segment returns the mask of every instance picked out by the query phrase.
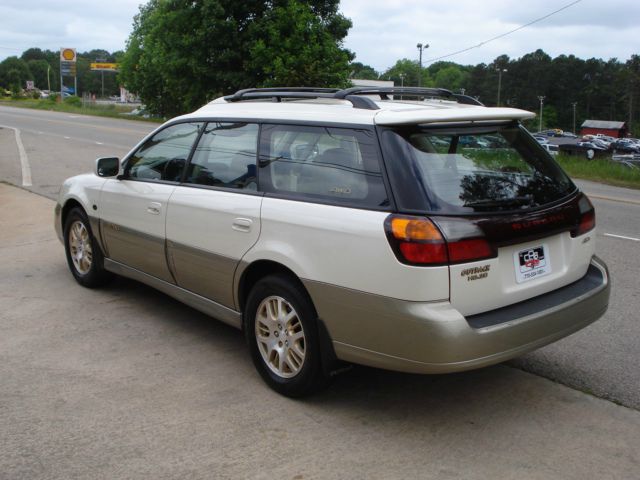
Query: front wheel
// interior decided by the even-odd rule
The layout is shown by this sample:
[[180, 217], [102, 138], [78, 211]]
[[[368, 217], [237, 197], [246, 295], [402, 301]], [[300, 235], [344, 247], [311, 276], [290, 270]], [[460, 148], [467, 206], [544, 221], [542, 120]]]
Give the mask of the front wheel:
[[104, 259], [101, 251], [94, 237], [87, 216], [81, 208], [74, 208], [69, 213], [65, 221], [64, 230], [65, 250], [69, 269], [78, 283], [89, 288], [99, 287], [111, 278], [111, 274], [103, 269]]
[[272, 275], [265, 278], [256, 283], [249, 295], [244, 315], [244, 328], [254, 364], [262, 377], [271, 388], [284, 395], [292, 397], [300, 397], [314, 392], [328, 384], [328, 377], [322, 372], [315, 311], [305, 291], [294, 281], [286, 276]]

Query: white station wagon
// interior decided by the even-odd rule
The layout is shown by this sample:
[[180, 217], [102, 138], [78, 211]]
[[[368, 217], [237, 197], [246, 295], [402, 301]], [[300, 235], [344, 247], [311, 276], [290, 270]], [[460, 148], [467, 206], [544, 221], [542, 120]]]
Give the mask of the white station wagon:
[[64, 182], [55, 211], [55, 228], [65, 247], [70, 271], [81, 286], [98, 287], [114, 273], [141, 281], [195, 308], [244, 331], [254, 363], [264, 380], [278, 392], [295, 397], [317, 390], [345, 362], [408, 372], [433, 373], [460, 371], [498, 363], [567, 336], [599, 318], [607, 310], [610, 288], [607, 266], [595, 256], [595, 217], [593, 205], [520, 123], [534, 114], [511, 108], [486, 108], [471, 98], [440, 89], [354, 87], [346, 90], [310, 88], [249, 89], [214, 101], [191, 114], [170, 120], [141, 141], [121, 162], [116, 158], [98, 158], [95, 173], [73, 177]]

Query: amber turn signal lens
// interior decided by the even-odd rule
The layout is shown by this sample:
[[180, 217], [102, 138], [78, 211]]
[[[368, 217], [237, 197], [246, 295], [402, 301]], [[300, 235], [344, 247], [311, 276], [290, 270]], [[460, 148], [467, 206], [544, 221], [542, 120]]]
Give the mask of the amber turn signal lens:
[[430, 221], [428, 219], [416, 218], [395, 217], [391, 219], [391, 227], [393, 235], [396, 239], [404, 241], [443, 241], [443, 238], [436, 226]]
[[411, 265], [444, 265], [448, 262], [446, 243], [438, 227], [428, 218], [396, 215], [390, 215], [385, 222], [385, 228], [388, 239], [398, 259], [403, 263]]

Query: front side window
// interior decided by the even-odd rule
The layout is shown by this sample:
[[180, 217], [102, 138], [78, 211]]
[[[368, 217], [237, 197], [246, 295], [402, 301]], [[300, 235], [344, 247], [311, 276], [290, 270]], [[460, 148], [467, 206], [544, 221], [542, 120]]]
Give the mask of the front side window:
[[260, 188], [265, 191], [303, 200], [333, 203], [349, 206], [385, 209], [389, 205], [381, 171], [376, 139], [374, 131], [357, 129], [280, 125], [264, 125], [262, 131], [260, 146]]
[[256, 173], [256, 162], [258, 131], [258, 124], [214, 122], [209, 122], [206, 127], [199, 141], [187, 171], [185, 182], [191, 184], [253, 190], [257, 190]]
[[382, 135], [383, 150], [388, 161], [393, 188], [397, 191], [401, 208], [448, 214], [460, 214], [529, 209], [538, 207], [561, 199], [574, 191], [575, 187], [569, 178], [539, 145], [519, 125], [472, 127], [432, 127], [416, 125], [386, 129]]
[[158, 180], [176, 182], [180, 181], [192, 147], [202, 125], [201, 123], [180, 123], [168, 127], [156, 133], [152, 138], [148, 140], [129, 158], [125, 171], [125, 177], [132, 179], [147, 180]]

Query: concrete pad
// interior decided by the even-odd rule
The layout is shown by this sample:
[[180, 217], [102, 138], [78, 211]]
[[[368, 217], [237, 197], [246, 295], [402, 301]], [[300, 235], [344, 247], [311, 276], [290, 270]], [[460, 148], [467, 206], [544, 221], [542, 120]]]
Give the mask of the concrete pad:
[[53, 201], [0, 183], [0, 467], [0, 478], [15, 479], [135, 478], [226, 479], [329, 479], [333, 478], [510, 479], [632, 479], [640, 473], [640, 413], [509, 367], [500, 366], [456, 375], [418, 376], [356, 368], [338, 377], [330, 389], [310, 399], [296, 402], [271, 392], [255, 373], [240, 333], [142, 285], [121, 278], [102, 290], [87, 290], [74, 283], [52, 225]]

